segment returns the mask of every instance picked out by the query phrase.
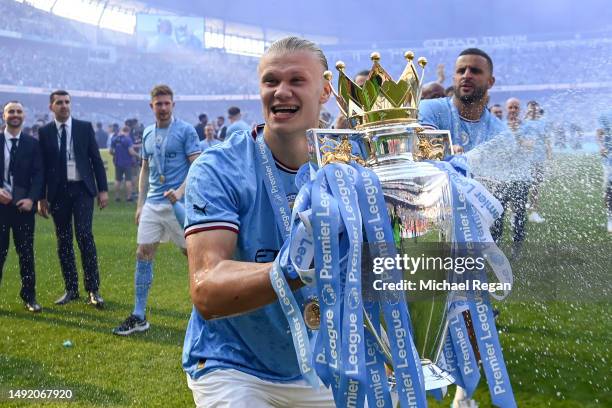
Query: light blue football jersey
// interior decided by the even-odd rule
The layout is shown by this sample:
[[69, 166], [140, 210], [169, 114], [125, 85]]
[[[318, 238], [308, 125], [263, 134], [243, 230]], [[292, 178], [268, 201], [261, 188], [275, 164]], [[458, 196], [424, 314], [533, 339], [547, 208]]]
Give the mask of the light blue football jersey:
[[249, 133], [252, 131], [252, 127], [248, 125], [245, 121], [241, 120], [239, 120], [229, 125], [228, 125], [226, 133], [226, 139], [230, 137], [235, 133], [244, 131]]
[[507, 127], [500, 120], [485, 109], [481, 117], [478, 121], [471, 121], [461, 117], [453, 103], [451, 97], [447, 97], [420, 101], [419, 107], [419, 120], [420, 124], [433, 127], [437, 129], [450, 131], [453, 144], [462, 146], [465, 152], [467, 152], [507, 130]]
[[[164, 192], [170, 189], [177, 189], [184, 181], [190, 166], [188, 157], [200, 152], [199, 141], [195, 128], [187, 122], [174, 118], [169, 128], [156, 128], [155, 124], [148, 126], [143, 133], [141, 157], [149, 162], [149, 188], [146, 201], [154, 203], [168, 202], [163, 196]], [[163, 168], [164, 181], [159, 180], [162, 172], [154, 155], [160, 150], [164, 139], [167, 139], [165, 150], [165, 156], [162, 164], [160, 155], [160, 164]]]
[[[278, 229], [257, 161], [254, 135], [245, 131], [234, 133], [231, 138], [206, 150], [192, 165], [187, 178], [185, 236], [203, 231], [217, 229], [227, 229], [239, 234], [234, 260], [264, 263], [273, 261], [283, 243], [282, 235]], [[206, 373], [218, 369], [235, 369], [271, 381], [286, 382], [301, 379], [300, 373], [288, 323], [278, 301], [267, 306], [243, 315], [206, 321], [193, 307], [185, 338], [182, 360], [184, 370], [194, 379]], [[286, 194], [291, 207], [298, 191], [295, 182], [296, 171], [287, 168], [277, 161], [278, 175]], [[293, 293], [301, 309], [314, 293], [313, 289], [303, 288]]]

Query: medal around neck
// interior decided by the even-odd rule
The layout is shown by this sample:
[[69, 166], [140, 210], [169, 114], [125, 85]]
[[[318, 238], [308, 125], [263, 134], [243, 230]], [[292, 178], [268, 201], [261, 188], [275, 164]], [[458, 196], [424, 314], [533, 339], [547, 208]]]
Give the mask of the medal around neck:
[[[450, 132], [426, 129], [418, 123], [418, 109], [426, 60], [419, 57], [418, 64], [422, 69], [420, 79], [413, 61], [414, 53], [405, 52], [407, 64], [398, 81], [394, 81], [380, 64], [380, 54], [371, 54], [373, 65], [363, 86], [358, 86], [344, 72], [345, 65], [341, 61], [335, 65], [339, 73], [337, 90], [333, 90], [339, 107], [352, 129], [310, 129], [307, 133], [311, 166], [320, 169], [333, 163], [357, 164], [374, 173], [380, 181], [384, 198], [381, 206], [386, 208], [391, 225], [387, 227], [396, 253], [401, 256], [421, 254], [423, 247], [435, 243], [451, 243], [453, 230], [451, 193], [448, 174], [430, 163], [452, 154]], [[385, 298], [385, 294], [372, 295], [372, 287], [365, 277], [362, 290], [364, 305], [374, 296], [378, 296], [383, 317], [386, 302], [393, 303], [393, 296], [400, 296], [394, 301], [406, 304], [410, 315], [410, 332], [420, 359], [425, 390], [439, 389], [455, 382], [454, 377], [438, 366], [448, 331], [447, 314], [448, 295], [444, 292], [412, 298], [408, 291]], [[375, 338], [385, 358], [387, 367], [393, 367], [394, 373], [388, 380], [392, 385], [405, 376], [393, 355], [394, 331], [387, 318], [379, 320], [379, 315], [372, 319], [371, 313], [364, 312], [364, 326]], [[421, 275], [411, 275], [406, 271], [399, 270], [399, 279], [417, 280], [427, 278]], [[361, 213], [365, 230], [369, 224], [367, 207]], [[325, 71], [325, 80], [331, 81], [333, 73]], [[366, 192], [369, 186], [363, 178]]]

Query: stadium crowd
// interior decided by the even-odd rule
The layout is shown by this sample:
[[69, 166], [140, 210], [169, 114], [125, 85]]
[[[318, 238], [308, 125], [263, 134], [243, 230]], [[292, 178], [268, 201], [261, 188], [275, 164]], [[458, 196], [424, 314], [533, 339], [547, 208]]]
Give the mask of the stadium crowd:
[[[133, 46], [117, 46], [115, 56], [104, 62], [91, 57], [90, 50], [92, 42], [80, 34], [71, 21], [36, 9], [26, 4], [5, 1], [0, 7], [0, 29], [35, 36], [41, 39], [70, 38], [75, 46], [57, 46], [49, 43], [7, 37], [0, 49], [5, 58], [0, 63], [0, 84], [34, 86], [46, 88], [147, 94], [151, 83], [168, 82], [178, 94], [189, 95], [256, 94], [258, 90], [255, 72], [257, 64], [256, 58], [227, 54], [213, 49], [190, 55], [151, 55]], [[612, 71], [612, 42], [608, 39], [573, 39], [575, 40], [525, 42], [512, 45], [496, 45], [486, 49], [497, 63], [496, 86], [553, 84], [559, 82], [576, 84], [604, 82], [607, 78], [605, 72]], [[431, 67], [441, 64], [452, 68], [457, 48], [414, 48], [415, 55], [427, 57]], [[329, 60], [343, 60], [348, 66], [359, 67], [368, 64], [371, 50], [357, 51], [328, 51]], [[399, 67], [403, 59], [404, 49], [381, 49], [382, 60]]]
[[[97, 308], [104, 308], [92, 227], [94, 200], [101, 209], [107, 206], [109, 185], [99, 149], [108, 149], [113, 158], [115, 201], [135, 202], [135, 220], [138, 225], [133, 310], [112, 332], [123, 337], [150, 329], [146, 313], [157, 245], [171, 239], [190, 258], [191, 294], [194, 310], [186, 334], [183, 364], [197, 405], [208, 406], [210, 395], [203, 395], [211, 377], [203, 376], [203, 360], [213, 353], [211, 374], [222, 375], [224, 369], [248, 369], [257, 375], [259, 367], [248, 366], [258, 359], [275, 362], [263, 368], [262, 382], [298, 377], [300, 370], [282, 365], [295, 353], [287, 338], [284, 326], [276, 323], [283, 316], [277, 304], [267, 305], [262, 299], [275, 300], [267, 277], [269, 266], [283, 246], [282, 234], [274, 229], [274, 216], [261, 183], [248, 169], [254, 168], [254, 142], [264, 151], [264, 126], [258, 126], [246, 109], [229, 105], [223, 115], [200, 108], [198, 116], [180, 117], [175, 114], [174, 95], [262, 94], [263, 110], [268, 133], [282, 135], [268, 146], [269, 153], [290, 153], [290, 167], [273, 157], [295, 199], [295, 176], [305, 156], [296, 150], [304, 146], [283, 135], [283, 125], [298, 127], [290, 136], [301, 135], [318, 119], [329, 126], [344, 127], [342, 117], [335, 118], [322, 107], [331, 94], [322, 79], [321, 51], [312, 43], [292, 37], [264, 63], [271, 67], [268, 82], [260, 81], [256, 59], [211, 51], [194, 56], [159, 56], [122, 49], [106, 62], [91, 57], [86, 47], [44, 44], [35, 40], [11, 40], [0, 45], [0, 85], [151, 95], [142, 105], [149, 113], [118, 120], [87, 122], [76, 117], [78, 100], [65, 91], [53, 91], [49, 97], [49, 112], [35, 112], [26, 124], [26, 104], [16, 100], [5, 101], [1, 128], [2, 160], [0, 183], [0, 278], [9, 247], [9, 230], [17, 231], [15, 246], [21, 262], [22, 298], [27, 310], [38, 314], [43, 308], [36, 300], [33, 245], [36, 208], [42, 217], [53, 217], [65, 292], [55, 303], [61, 306], [80, 298], [73, 242], [73, 226], [83, 265], [88, 303]], [[489, 90], [497, 86], [550, 84], [553, 78], [567, 78], [576, 83], [603, 82], [603, 72], [612, 71], [612, 61], [601, 56], [611, 54], [612, 44], [601, 40], [580, 47], [570, 41], [563, 44], [525, 44], [515, 47], [492, 47], [490, 54], [474, 47], [462, 51], [433, 49], [422, 52], [433, 65], [453, 67], [452, 72], [439, 72], [439, 82], [422, 98], [419, 121], [424, 126], [451, 132], [455, 154], [464, 156], [475, 177], [483, 181], [504, 207], [491, 229], [492, 239], [499, 243], [504, 231], [504, 216], [511, 212], [512, 258], [520, 259], [529, 223], [547, 222], [539, 207], [539, 190], [555, 148], [581, 148], [586, 126], [561, 107], [582, 110], [579, 104], [510, 97], [493, 104]], [[29, 10], [22, 16], [11, 6], [0, 6], [14, 21], [4, 21], [0, 29], [56, 38], [57, 18]], [[606, 172], [607, 231], [612, 233], [611, 119], [603, 115], [599, 122], [599, 142]], [[243, 355], [214, 355], [227, 343], [238, 344], [241, 353], [250, 349], [241, 343], [245, 334], [287, 352], [279, 357], [260, 347]], [[316, 89], [296, 105], [271, 105], [277, 94], [290, 89], [298, 96], [308, 87]], [[216, 290], [213, 297], [192, 275], [207, 261], [207, 284]], [[298, 82], [283, 70], [286, 64], [303, 74]], [[382, 54], [393, 65], [402, 54], [393, 50]], [[291, 121], [301, 109], [314, 120]], [[210, 325], [209, 318], [230, 317], [241, 312], [240, 321], [219, 319]], [[360, 55], [353, 53], [353, 66], [366, 65]], [[301, 277], [282, 270], [299, 288]], [[253, 272], [267, 279], [245, 279], [241, 274]], [[452, 88], [444, 90], [445, 75], [452, 78]], [[469, 399], [460, 388], [455, 401]], [[317, 81], [302, 80], [313, 72], [317, 74]], [[29, 19], [42, 20], [36, 27], [29, 27]], [[249, 242], [264, 242], [266, 247], [256, 248]], [[252, 330], [263, 322], [268, 330]], [[261, 307], [271, 308], [264, 315], [257, 311]], [[97, 114], [84, 110], [89, 120]], [[214, 280], [214, 274], [231, 280]], [[243, 296], [234, 297], [237, 286]], [[595, 64], [602, 70], [589, 69]]]

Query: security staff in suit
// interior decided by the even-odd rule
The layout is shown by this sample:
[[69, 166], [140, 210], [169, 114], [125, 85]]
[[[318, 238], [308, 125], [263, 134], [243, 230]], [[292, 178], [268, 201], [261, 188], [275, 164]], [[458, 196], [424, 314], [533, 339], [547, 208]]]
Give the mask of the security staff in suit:
[[3, 106], [3, 118], [6, 124], [6, 130], [0, 134], [0, 281], [4, 264], [7, 257], [11, 230], [13, 234], [13, 239], [19, 259], [22, 287], [20, 295], [24, 302], [26, 309], [32, 312], [41, 312], [42, 308], [36, 300], [35, 291], [34, 237], [36, 201], [42, 197], [44, 179], [41, 154], [37, 140], [22, 133], [22, 127], [25, 117], [23, 105], [17, 101], [10, 101]]
[[54, 120], [39, 129], [39, 139], [45, 170], [45, 198], [39, 202], [39, 213], [46, 218], [50, 212], [54, 222], [58, 244], [57, 249], [65, 284], [65, 293], [54, 303], [63, 305], [79, 298], [78, 279], [73, 246], [73, 234], [72, 227], [73, 219], [77, 243], [80, 250], [84, 275], [85, 288], [88, 293], [88, 303], [102, 309], [104, 302], [99, 293], [100, 282], [96, 248], [92, 231], [94, 199], [97, 195], [99, 209], [105, 208], [108, 202], [108, 189], [104, 165], [99, 152], [92, 124], [71, 117], [70, 95], [66, 91], [58, 90], [50, 94], [50, 109], [54, 115]]

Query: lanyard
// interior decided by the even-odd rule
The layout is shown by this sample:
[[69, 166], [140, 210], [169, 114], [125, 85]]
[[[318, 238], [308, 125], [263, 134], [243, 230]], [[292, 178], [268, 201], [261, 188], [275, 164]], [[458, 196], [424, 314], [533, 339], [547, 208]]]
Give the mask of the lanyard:
[[275, 220], [284, 240], [288, 238], [290, 231], [290, 220], [291, 212], [285, 192], [282, 184], [271, 152], [265, 143], [263, 134], [260, 130], [256, 140], [256, 155], [259, 169], [260, 169], [269, 200], [275, 217]]
[[173, 126], [175, 122], [175, 118], [173, 117], [169, 126], [166, 136], [162, 138], [162, 136], [158, 134], [158, 130], [157, 123], [155, 125], [154, 135], [155, 139], [155, 150], [153, 156], [155, 163], [160, 175], [158, 180], [162, 183], [166, 182], [165, 181], [165, 176], [164, 172], [166, 151], [168, 140], [170, 136]]

